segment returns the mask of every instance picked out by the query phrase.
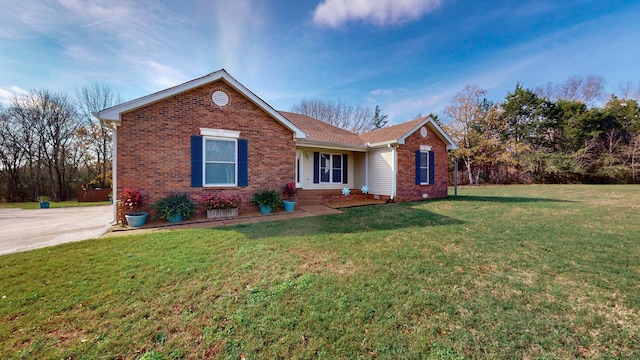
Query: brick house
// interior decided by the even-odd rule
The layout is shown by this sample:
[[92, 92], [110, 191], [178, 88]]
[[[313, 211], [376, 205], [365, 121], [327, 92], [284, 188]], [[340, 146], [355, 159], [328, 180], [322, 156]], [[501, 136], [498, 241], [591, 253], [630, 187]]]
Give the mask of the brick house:
[[213, 192], [219, 191], [243, 197], [243, 209], [249, 208], [252, 194], [263, 189], [281, 189], [285, 183], [294, 181], [301, 190], [339, 190], [345, 187], [358, 189], [367, 184], [370, 194], [402, 201], [447, 197], [447, 150], [457, 148], [450, 137], [428, 116], [401, 124], [359, 135], [303, 115], [277, 111], [223, 70], [202, 77], [95, 113], [96, 117], [113, 128], [113, 180], [114, 194], [121, 194], [125, 187], [140, 189], [149, 203], [171, 192], [188, 192], [197, 203]]

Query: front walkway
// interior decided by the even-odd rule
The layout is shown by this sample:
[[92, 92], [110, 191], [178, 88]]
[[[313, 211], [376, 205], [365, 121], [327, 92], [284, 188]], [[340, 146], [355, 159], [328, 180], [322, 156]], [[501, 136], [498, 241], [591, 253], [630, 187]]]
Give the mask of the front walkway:
[[107, 237], [148, 233], [152, 232], [170, 230], [193, 228], [208, 228], [248, 223], [254, 223], [268, 221], [273, 221], [290, 219], [342, 213], [342, 211], [322, 205], [306, 205], [297, 207], [295, 211], [291, 212], [279, 212], [266, 215], [256, 214], [252, 214], [235, 218], [218, 220], [206, 219], [193, 220], [191, 221], [187, 220], [176, 224], [172, 224], [167, 222], [148, 224], [140, 228], [122, 227], [118, 225], [112, 226], [111, 230], [102, 237]]

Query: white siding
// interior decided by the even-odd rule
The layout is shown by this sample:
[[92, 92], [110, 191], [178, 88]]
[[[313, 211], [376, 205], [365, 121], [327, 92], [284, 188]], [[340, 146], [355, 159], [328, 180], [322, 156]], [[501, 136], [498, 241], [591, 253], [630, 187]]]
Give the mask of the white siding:
[[371, 149], [368, 156], [369, 161], [368, 168], [369, 173], [368, 177], [369, 185], [369, 190], [370, 194], [392, 196], [393, 177], [393, 166], [394, 160], [393, 153], [393, 149], [389, 148]]
[[[303, 170], [302, 187], [303, 189], [312, 190], [340, 189], [345, 187], [354, 188], [354, 158], [353, 153], [346, 151], [330, 150], [315, 148], [297, 148], [303, 151], [302, 162], [303, 160]], [[330, 154], [348, 154], [348, 169], [347, 178], [348, 182], [347, 184], [339, 183], [327, 183], [313, 184], [314, 168], [313, 170], [314, 161], [313, 152], [318, 152]]]
[[366, 184], [366, 153], [361, 153], [355, 152], [357, 153], [353, 153], [354, 161], [354, 174], [353, 172], [354, 188], [359, 189]]

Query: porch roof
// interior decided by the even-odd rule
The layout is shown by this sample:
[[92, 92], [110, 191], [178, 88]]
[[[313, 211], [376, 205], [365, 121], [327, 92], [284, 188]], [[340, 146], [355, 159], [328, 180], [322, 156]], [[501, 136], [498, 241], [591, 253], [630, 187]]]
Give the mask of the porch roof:
[[296, 126], [304, 131], [307, 135], [306, 140], [314, 142], [339, 144], [356, 145], [364, 146], [364, 142], [359, 135], [311, 117], [306, 115], [280, 111], [283, 116]]

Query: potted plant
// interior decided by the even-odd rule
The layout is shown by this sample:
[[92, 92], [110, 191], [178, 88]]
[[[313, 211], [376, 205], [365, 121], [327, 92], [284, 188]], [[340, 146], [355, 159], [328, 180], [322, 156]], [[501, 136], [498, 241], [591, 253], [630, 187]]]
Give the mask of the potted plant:
[[239, 196], [229, 196], [223, 193], [215, 193], [204, 199], [204, 205], [207, 211], [207, 218], [216, 218], [233, 217], [238, 215], [238, 209], [241, 204], [242, 200]]
[[39, 202], [40, 208], [49, 208], [51, 199], [49, 196], [41, 195], [37, 197], [37, 201]]
[[262, 190], [255, 193], [251, 201], [254, 204], [258, 205], [262, 214], [269, 214], [273, 209], [277, 209], [281, 202], [281, 196], [277, 191], [273, 190]]
[[287, 182], [283, 187], [283, 192], [284, 198], [283, 203], [283, 207], [285, 211], [290, 212], [294, 210], [296, 202], [296, 195], [297, 191], [295, 182]]
[[120, 200], [120, 204], [124, 207], [128, 208], [129, 212], [124, 215], [129, 226], [134, 227], [138, 227], [143, 225], [146, 221], [148, 214], [147, 212], [139, 211], [139, 209], [142, 205], [142, 195], [140, 190], [134, 190], [130, 188], [125, 188], [121, 196]]
[[171, 222], [179, 222], [186, 218], [189, 219], [197, 209], [190, 197], [188, 193], [171, 193], [163, 198], [156, 201], [152, 206], [152, 208], [154, 213], [153, 218], [163, 218]]

